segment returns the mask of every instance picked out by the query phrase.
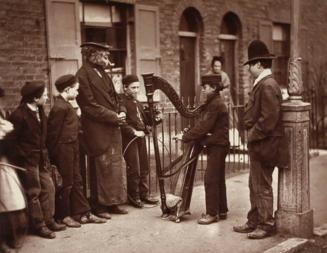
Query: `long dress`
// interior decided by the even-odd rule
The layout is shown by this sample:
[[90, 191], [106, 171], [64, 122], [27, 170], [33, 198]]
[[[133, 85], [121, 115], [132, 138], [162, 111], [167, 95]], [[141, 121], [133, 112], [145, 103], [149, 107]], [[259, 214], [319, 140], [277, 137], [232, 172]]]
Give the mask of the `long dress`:
[[[5, 141], [0, 140], [0, 251], [4, 243], [13, 248], [18, 248], [22, 246], [22, 240], [27, 231], [27, 222], [25, 210], [26, 208], [26, 202], [22, 186], [18, 178], [16, 170], [19, 168], [10, 164], [6, 156]], [[0, 139], [4, 138], [6, 134], [6, 131], [4, 125], [6, 123], [4, 119], [0, 118]]]

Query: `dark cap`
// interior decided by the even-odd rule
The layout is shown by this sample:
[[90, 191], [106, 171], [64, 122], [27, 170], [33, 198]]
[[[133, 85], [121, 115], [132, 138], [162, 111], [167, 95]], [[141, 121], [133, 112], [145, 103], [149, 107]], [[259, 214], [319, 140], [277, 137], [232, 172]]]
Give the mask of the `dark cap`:
[[221, 79], [221, 75], [217, 74], [209, 74], [201, 76], [201, 84], [202, 86], [206, 84], [213, 85], [217, 86], [222, 85]]
[[67, 74], [60, 77], [56, 80], [55, 85], [58, 91], [61, 92], [66, 88], [68, 87], [72, 87], [77, 81], [77, 80], [75, 76], [71, 74]]
[[257, 60], [274, 59], [275, 57], [275, 55], [271, 54], [268, 49], [266, 45], [260, 40], [252, 40], [248, 47], [248, 61], [246, 61], [243, 65], [249, 64], [249, 63]]
[[39, 95], [43, 93], [45, 88], [45, 83], [42, 81], [27, 81], [23, 87], [22, 86], [21, 93], [22, 97], [39, 97]]
[[138, 82], [139, 80], [137, 76], [135, 75], [127, 75], [122, 78], [122, 82], [124, 86], [128, 86], [130, 84], [134, 82]]
[[112, 47], [109, 45], [101, 43], [91, 42], [86, 42], [80, 45], [82, 46], [80, 46], [81, 48], [86, 47], [91, 47], [97, 49], [106, 50], [110, 50]]

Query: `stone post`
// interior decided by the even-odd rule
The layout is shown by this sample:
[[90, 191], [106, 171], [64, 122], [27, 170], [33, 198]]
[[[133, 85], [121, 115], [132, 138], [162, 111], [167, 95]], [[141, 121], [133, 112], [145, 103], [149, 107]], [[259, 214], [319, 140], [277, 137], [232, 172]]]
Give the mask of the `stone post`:
[[301, 60], [299, 57], [299, 43], [298, 39], [299, 29], [299, 15], [300, 9], [299, 0], [292, 0], [292, 6], [291, 55], [291, 59], [289, 65], [289, 83], [288, 92], [290, 96], [289, 100], [283, 103], [282, 108], [284, 128], [289, 145], [289, 150], [284, 152], [289, 152], [290, 159], [288, 168], [283, 168], [279, 170], [278, 193], [278, 208], [276, 212], [276, 224], [278, 232], [290, 234], [294, 236], [307, 238], [312, 236], [313, 232], [313, 211], [310, 207], [310, 192], [309, 169], [309, 120], [310, 104], [302, 101], [302, 94], [303, 88], [302, 81]]

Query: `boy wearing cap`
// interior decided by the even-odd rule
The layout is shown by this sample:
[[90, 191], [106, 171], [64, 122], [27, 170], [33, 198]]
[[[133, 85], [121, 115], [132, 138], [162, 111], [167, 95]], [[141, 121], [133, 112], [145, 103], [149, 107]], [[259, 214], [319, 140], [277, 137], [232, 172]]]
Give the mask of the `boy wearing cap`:
[[283, 139], [283, 129], [281, 117], [281, 110], [282, 96], [280, 88], [277, 82], [273, 78], [271, 68], [274, 55], [270, 54], [265, 44], [259, 40], [254, 40], [249, 44], [248, 51], [248, 61], [243, 65], [248, 65], [249, 72], [254, 79], [253, 89], [249, 94], [249, 100], [245, 107], [244, 118], [244, 123], [245, 127], [248, 132], [248, 147], [251, 165], [250, 167], [249, 182], [251, 208], [248, 213], [247, 218], [247, 222], [243, 225], [233, 227], [234, 231], [241, 233], [247, 233], [248, 238], [253, 239], [260, 239], [271, 235], [275, 229], [275, 222], [273, 216], [273, 205], [272, 174], [275, 166], [284, 166], [287, 162], [287, 158], [280, 149]]
[[14, 124], [14, 130], [8, 134], [8, 144], [10, 147], [12, 159], [17, 165], [26, 169], [26, 172], [19, 174], [26, 194], [31, 225], [37, 235], [45, 238], [52, 239], [56, 237], [54, 231], [59, 231], [65, 229], [65, 225], [56, 223], [53, 219], [55, 203], [55, 189], [49, 171], [50, 165], [46, 146], [47, 124], [47, 120], [43, 108], [48, 97], [46, 88], [44, 82], [32, 81], [25, 84], [21, 90], [22, 99], [20, 104], [16, 110], [10, 115], [9, 120]]
[[121, 105], [119, 97], [109, 76], [104, 70], [112, 65], [109, 59], [109, 46], [91, 42], [82, 44], [82, 54], [85, 60], [84, 64], [78, 71], [76, 75], [80, 85], [77, 101], [81, 109], [81, 122], [83, 133], [83, 139], [87, 153], [91, 159], [92, 167], [90, 171], [91, 199], [91, 205], [96, 215], [103, 218], [110, 218], [109, 212], [117, 214], [128, 214], [127, 210], [119, 206], [127, 201], [126, 176], [125, 164], [122, 154], [122, 140], [120, 127], [124, 123], [126, 116], [125, 110]]
[[63, 179], [63, 186], [57, 194], [56, 203], [56, 217], [69, 227], [81, 227], [81, 223], [105, 223], [106, 220], [95, 216], [90, 211], [89, 203], [84, 195], [79, 163], [79, 143], [78, 139], [79, 127], [79, 119], [74, 108], [69, 101], [73, 100], [77, 97], [78, 93], [79, 84], [74, 75], [67, 74], [60, 77], [56, 80], [55, 85], [59, 94], [50, 112], [48, 120], [48, 127], [47, 144], [49, 151], [51, 162], [56, 165]]
[[[137, 75], [125, 75], [122, 80], [124, 92], [121, 96], [123, 104], [126, 108], [126, 124], [124, 124], [122, 128], [123, 144], [124, 156], [127, 166], [127, 181], [128, 199], [132, 205], [138, 208], [143, 208], [143, 203], [150, 204], [157, 204], [158, 200], [149, 197], [149, 189], [148, 182], [149, 168], [145, 136], [148, 132], [147, 128], [151, 126], [151, 121], [144, 111], [141, 103], [137, 99], [137, 95], [139, 92], [140, 84]], [[157, 115], [156, 121], [160, 121], [160, 116]]]
[[220, 75], [203, 75], [201, 79], [202, 90], [206, 97], [206, 100], [203, 106], [203, 110], [199, 119], [195, 125], [181, 136], [177, 136], [178, 139], [182, 139], [183, 142], [198, 142], [207, 147], [207, 166], [204, 178], [205, 191], [206, 211], [198, 221], [199, 224], [206, 225], [216, 222], [220, 219], [226, 219], [228, 210], [227, 203], [225, 176], [225, 159], [229, 150], [229, 140], [228, 136], [229, 128], [229, 123], [228, 110], [224, 102], [224, 100], [219, 93], [223, 88]]

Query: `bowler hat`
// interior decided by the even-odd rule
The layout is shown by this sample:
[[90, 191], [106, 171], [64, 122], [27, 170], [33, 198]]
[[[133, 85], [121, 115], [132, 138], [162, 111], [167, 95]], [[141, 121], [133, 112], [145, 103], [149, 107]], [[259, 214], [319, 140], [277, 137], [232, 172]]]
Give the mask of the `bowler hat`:
[[275, 55], [271, 54], [268, 49], [266, 45], [262, 41], [258, 40], [252, 40], [248, 47], [248, 61], [247, 61], [242, 65], [245, 65], [256, 60], [267, 59], [271, 59], [275, 58]]
[[209, 74], [201, 76], [201, 84], [202, 86], [206, 84], [217, 86], [218, 90], [222, 90], [223, 88], [221, 76], [220, 74]]
[[137, 76], [135, 75], [127, 75], [122, 78], [122, 82], [124, 86], [128, 86], [130, 84], [134, 82], [138, 82], [139, 80]]
[[110, 50], [112, 47], [110, 45], [102, 43], [90, 42], [86, 42], [80, 45], [82, 46], [79, 47], [91, 47], [97, 49], [106, 50]]
[[66, 88], [69, 87], [73, 86], [77, 81], [77, 80], [75, 76], [71, 74], [67, 74], [60, 77], [56, 80], [55, 85], [58, 91], [61, 92]]
[[21, 90], [21, 93], [22, 97], [37, 97], [44, 92], [45, 87], [45, 83], [41, 81], [29, 81], [25, 83]]

